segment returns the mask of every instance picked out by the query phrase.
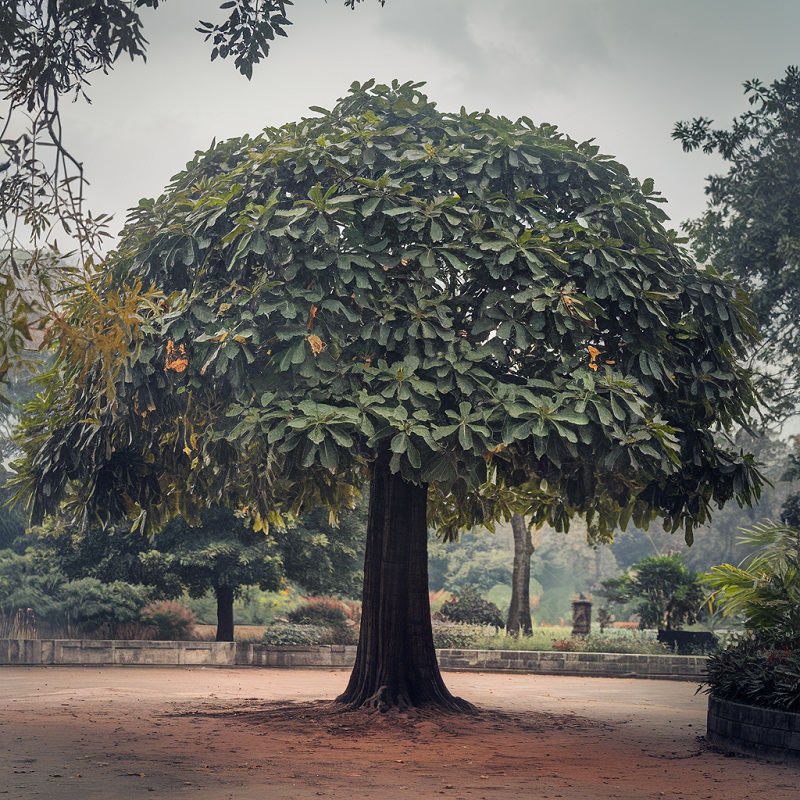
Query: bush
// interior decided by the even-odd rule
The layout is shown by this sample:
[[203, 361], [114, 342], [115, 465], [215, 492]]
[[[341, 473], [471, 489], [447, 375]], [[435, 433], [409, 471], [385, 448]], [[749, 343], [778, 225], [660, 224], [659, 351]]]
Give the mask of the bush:
[[441, 649], [475, 649], [475, 644], [484, 634], [483, 629], [478, 626], [456, 623], [450, 623], [437, 620], [432, 622], [434, 646]]
[[262, 640], [262, 644], [278, 646], [285, 645], [308, 646], [314, 646], [326, 643], [326, 639], [330, 638], [330, 629], [324, 626], [316, 625], [278, 623], [269, 627], [264, 633]]
[[189, 639], [194, 632], [195, 616], [187, 607], [176, 601], [159, 601], [149, 603], [143, 610], [141, 614], [141, 620], [144, 624], [154, 627], [156, 631], [156, 638], [169, 641]]
[[800, 648], [767, 640], [758, 635], [748, 634], [736, 640], [726, 649], [709, 657], [704, 691], [725, 700], [787, 711], [800, 712]]
[[319, 596], [306, 598], [303, 604], [292, 610], [286, 616], [290, 622], [302, 625], [330, 626], [342, 626], [351, 621], [355, 612], [353, 605], [332, 597]]
[[726, 616], [740, 617], [749, 631], [744, 635], [733, 638], [726, 649], [710, 657], [704, 690], [721, 699], [788, 711], [800, 711], [800, 555], [800, 528], [785, 523], [796, 522], [794, 500], [784, 506], [784, 524], [764, 523], [743, 531], [739, 541], [753, 550], [738, 568], [726, 563], [712, 569], [705, 580], [714, 590], [715, 601]]
[[81, 631], [91, 632], [105, 627], [112, 635], [116, 635], [117, 628], [121, 625], [137, 621], [149, 597], [149, 588], [118, 581], [106, 584], [91, 577], [65, 583], [61, 589], [60, 598], [68, 623], [75, 626]]
[[312, 646], [332, 644], [339, 645], [355, 645], [358, 641], [358, 630], [354, 627], [342, 625], [327, 626], [316, 625], [276, 623], [266, 629], [261, 640], [262, 644], [277, 646]]
[[466, 588], [457, 596], [443, 604], [439, 613], [442, 618], [451, 622], [478, 625], [492, 625], [498, 628], [504, 626], [500, 610], [496, 605], [484, 599], [475, 588]]

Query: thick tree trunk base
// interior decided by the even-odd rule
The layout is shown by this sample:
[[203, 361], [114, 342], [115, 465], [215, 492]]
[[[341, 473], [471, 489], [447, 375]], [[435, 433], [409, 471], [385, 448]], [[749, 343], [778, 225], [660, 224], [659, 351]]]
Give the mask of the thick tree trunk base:
[[433, 642], [430, 614], [427, 566], [427, 486], [408, 483], [389, 469], [389, 453], [381, 453], [372, 468], [366, 550], [361, 631], [355, 665], [347, 689], [336, 700], [347, 708], [381, 712], [430, 708], [460, 713], [473, 711], [473, 705], [450, 694], [441, 678]]
[[477, 708], [471, 703], [451, 694], [442, 683], [443, 691], [437, 697], [429, 696], [424, 700], [414, 698], [407, 692], [392, 692], [388, 686], [382, 686], [373, 694], [364, 698], [359, 692], [352, 696], [345, 692], [334, 701], [345, 711], [357, 711], [378, 712], [382, 714], [395, 713], [427, 716], [432, 713], [439, 714], [443, 712], [458, 713], [477, 713]]

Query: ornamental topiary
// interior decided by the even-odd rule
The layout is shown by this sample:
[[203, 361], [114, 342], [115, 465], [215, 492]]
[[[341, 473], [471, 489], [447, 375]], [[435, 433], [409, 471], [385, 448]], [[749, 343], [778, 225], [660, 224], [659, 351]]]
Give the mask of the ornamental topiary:
[[459, 595], [444, 603], [439, 613], [442, 618], [451, 622], [482, 625], [491, 625], [497, 628], [503, 626], [502, 614], [499, 608], [494, 604], [484, 599], [477, 590], [471, 587], [466, 587]]

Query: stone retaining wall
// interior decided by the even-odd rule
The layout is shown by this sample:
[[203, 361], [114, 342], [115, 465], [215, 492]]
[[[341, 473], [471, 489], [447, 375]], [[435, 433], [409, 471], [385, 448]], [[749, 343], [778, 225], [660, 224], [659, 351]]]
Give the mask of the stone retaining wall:
[[[191, 641], [187, 642], [87, 640], [0, 640], [0, 665], [164, 665], [284, 667], [345, 667], [354, 665], [356, 646], [324, 645], [309, 647]], [[440, 665], [445, 670], [497, 671], [573, 675], [592, 677], [628, 677], [702, 681], [705, 674], [706, 657], [559, 652], [446, 650], [437, 650]]]
[[0, 640], [0, 665], [187, 665], [232, 666], [236, 663], [236, 645], [232, 643], [193, 641], [90, 640], [89, 640]]
[[706, 739], [721, 749], [755, 756], [778, 762], [800, 762], [800, 714], [740, 704], [710, 696], [709, 700]]
[[461, 670], [502, 671], [585, 676], [590, 677], [624, 677], [700, 681], [704, 680], [707, 658], [702, 656], [644, 655], [549, 651], [518, 651], [456, 650], [437, 650], [440, 666], [445, 669]]

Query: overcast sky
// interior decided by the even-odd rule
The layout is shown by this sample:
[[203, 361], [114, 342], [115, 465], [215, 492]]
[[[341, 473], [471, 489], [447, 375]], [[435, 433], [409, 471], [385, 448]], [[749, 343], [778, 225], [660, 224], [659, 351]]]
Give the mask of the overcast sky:
[[603, 152], [617, 157], [639, 178], [651, 177], [670, 202], [666, 209], [676, 224], [703, 211], [705, 177], [721, 166], [712, 157], [684, 153], [670, 135], [675, 122], [705, 115], [725, 126], [746, 108], [741, 83], [755, 76], [769, 83], [800, 60], [800, 2], [796, 0], [552, 0], [388, 0], [382, 9], [376, 0], [366, 0], [352, 12], [339, 0], [296, 0], [288, 39], [278, 39], [268, 60], [257, 66], [251, 82], [239, 75], [230, 61], [209, 62], [209, 47], [193, 29], [197, 19], [222, 19], [218, 0], [169, 0], [156, 11], [145, 11], [145, 34], [150, 43], [147, 63], [120, 63], [109, 76], [96, 75], [89, 93], [93, 104], [79, 102], [64, 108], [68, 147], [84, 161], [90, 183], [89, 206], [94, 212], [114, 212], [116, 229], [139, 198], [155, 196], [195, 152], [219, 140], [306, 116], [309, 105], [331, 106], [354, 80], [426, 80], [428, 94], [444, 110], [485, 109], [514, 118], [525, 114], [537, 122], [551, 122], [576, 140], [595, 138]]

